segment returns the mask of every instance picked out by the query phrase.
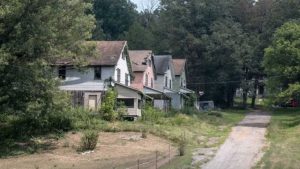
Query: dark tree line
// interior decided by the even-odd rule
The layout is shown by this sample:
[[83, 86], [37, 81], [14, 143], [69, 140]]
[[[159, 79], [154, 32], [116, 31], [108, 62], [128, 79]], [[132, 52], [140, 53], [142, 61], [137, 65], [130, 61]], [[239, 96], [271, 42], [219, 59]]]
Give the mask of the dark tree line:
[[[251, 0], [188, 0], [184, 1], [180, 0], [161, 0], [160, 6], [154, 11], [147, 10], [137, 13], [131, 2], [119, 0], [119, 4], [127, 7], [125, 11], [128, 20], [124, 21], [121, 17], [113, 17], [113, 19], [118, 18], [121, 19], [113, 24], [124, 22], [123, 33], [115, 32], [104, 33], [104, 39], [127, 39], [131, 49], [152, 49], [157, 53], [169, 53], [178, 58], [184, 58], [188, 59], [188, 77], [189, 87], [197, 91], [202, 91], [206, 92], [202, 99], [213, 99], [219, 106], [229, 107], [233, 105], [233, 100], [236, 89], [243, 88], [243, 100], [245, 108], [248, 97], [252, 97], [252, 106], [255, 107], [256, 93], [261, 77], [265, 76], [264, 69], [262, 63], [265, 54], [264, 50], [270, 45], [275, 30], [281, 26], [287, 21], [299, 18], [300, 5], [298, 0], [261, 0], [257, 1]], [[102, 0], [96, 0], [94, 8], [96, 14], [104, 8], [97, 8], [99, 2], [112, 4], [117, 7], [117, 0], [113, 2]], [[111, 15], [119, 14], [119, 10], [110, 10], [109, 13], [114, 13], [102, 17], [99, 21], [111, 20], [104, 17]], [[102, 30], [106, 29], [103, 25]], [[100, 22], [105, 25], [107, 23]], [[117, 36], [109, 36], [113, 34]]]

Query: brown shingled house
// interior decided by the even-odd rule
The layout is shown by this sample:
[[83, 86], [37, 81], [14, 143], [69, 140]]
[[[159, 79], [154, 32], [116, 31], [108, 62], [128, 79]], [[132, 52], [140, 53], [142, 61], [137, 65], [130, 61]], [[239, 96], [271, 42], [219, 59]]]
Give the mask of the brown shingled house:
[[116, 82], [115, 87], [118, 91], [118, 99], [125, 103], [128, 109], [128, 116], [136, 117], [141, 115], [141, 109], [139, 105], [144, 96], [141, 92], [130, 87], [134, 75], [131, 68], [131, 62], [128, 53], [127, 41], [92, 41], [86, 43], [95, 43], [97, 51], [95, 57], [86, 57], [87, 66], [79, 70], [74, 68], [72, 62], [67, 60], [61, 60], [56, 62], [57, 67], [56, 68], [57, 75], [62, 79], [62, 83], [59, 89], [71, 92], [73, 95], [73, 101], [74, 105], [83, 106], [94, 111], [101, 106], [101, 100], [105, 92], [108, 88], [108, 82]]

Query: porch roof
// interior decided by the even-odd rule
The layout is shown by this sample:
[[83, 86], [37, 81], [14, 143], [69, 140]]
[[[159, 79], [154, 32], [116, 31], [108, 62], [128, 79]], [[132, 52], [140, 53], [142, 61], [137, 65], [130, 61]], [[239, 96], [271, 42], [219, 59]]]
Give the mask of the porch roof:
[[185, 94], [191, 94], [195, 93], [195, 92], [189, 89], [185, 88], [180, 88], [179, 92]]
[[172, 99], [163, 92], [152, 88], [151, 88], [144, 86], [144, 93], [154, 99], [159, 99], [170, 100]]

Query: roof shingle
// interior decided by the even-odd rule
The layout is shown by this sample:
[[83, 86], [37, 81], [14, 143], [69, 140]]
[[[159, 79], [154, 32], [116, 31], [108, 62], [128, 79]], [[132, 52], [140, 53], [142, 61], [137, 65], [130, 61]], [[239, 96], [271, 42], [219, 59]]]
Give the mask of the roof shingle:
[[175, 75], [178, 76], [180, 76], [185, 69], [186, 61], [186, 59], [174, 59], [172, 60], [173, 62]]
[[151, 57], [152, 55], [152, 51], [150, 50], [132, 50], [130, 51], [129, 52], [129, 56], [132, 64], [132, 68], [134, 72], [143, 72], [147, 69], [147, 65], [145, 64], [145, 60]]

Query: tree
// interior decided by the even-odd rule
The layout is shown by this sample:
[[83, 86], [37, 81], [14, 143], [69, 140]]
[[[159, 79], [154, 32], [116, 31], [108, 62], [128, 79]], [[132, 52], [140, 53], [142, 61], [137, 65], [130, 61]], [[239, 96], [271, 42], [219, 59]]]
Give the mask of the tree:
[[0, 83], [0, 112], [15, 114], [31, 119], [32, 123], [38, 120], [43, 121], [43, 124], [50, 123], [44, 119], [52, 114], [65, 111], [68, 106], [57, 88], [58, 82], [52, 78], [50, 65], [58, 58], [67, 58], [76, 61], [80, 61], [83, 55], [89, 54], [89, 51], [93, 51], [93, 46], [85, 45], [85, 41], [91, 37], [91, 33], [94, 26], [94, 16], [90, 14], [92, 5], [88, 0], [51, 0], [47, 1], [41, 0], [11, 0], [9, 1], [1, 1], [0, 6], [0, 73], [1, 78]]
[[122, 37], [124, 37], [125, 32], [127, 32], [132, 24], [133, 24], [136, 18], [137, 12], [135, 9], [137, 5], [133, 4], [130, 0], [94, 0], [93, 10], [94, 12], [97, 23], [97, 26], [94, 32], [93, 37], [94, 40], [118, 40]]
[[129, 45], [132, 50], [139, 50], [152, 49], [153, 36], [152, 32], [148, 29], [144, 28], [140, 23], [136, 22], [130, 27], [130, 28], [128, 32], [125, 34], [126, 40], [127, 40]]
[[281, 97], [285, 96], [286, 97], [292, 97], [295, 93], [299, 93], [300, 91], [296, 91], [299, 89], [299, 83], [300, 71], [299, 67], [300, 61], [300, 46], [299, 48], [300, 40], [299, 42], [300, 36], [300, 26], [299, 22], [287, 22], [275, 32], [274, 37], [271, 44], [265, 51], [264, 67], [268, 76], [268, 85], [270, 92], [274, 94], [275, 97], [281, 95]]

